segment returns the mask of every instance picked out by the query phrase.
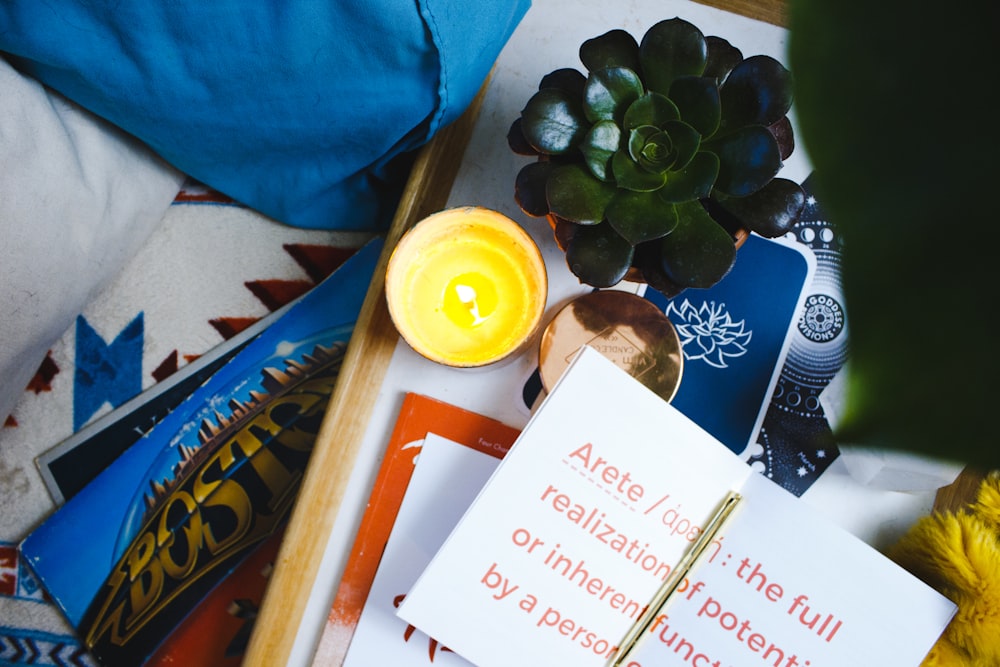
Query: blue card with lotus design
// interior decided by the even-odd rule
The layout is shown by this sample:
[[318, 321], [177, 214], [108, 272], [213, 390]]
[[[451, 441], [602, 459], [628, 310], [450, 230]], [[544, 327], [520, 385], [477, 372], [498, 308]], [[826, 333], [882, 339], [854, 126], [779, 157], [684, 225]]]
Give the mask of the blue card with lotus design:
[[802, 245], [790, 239], [770, 240], [752, 234], [738, 252], [735, 266], [722, 281], [709, 289], [688, 289], [671, 299], [648, 287], [643, 295], [665, 312], [677, 330], [684, 355], [681, 383], [672, 404], [737, 454], [747, 456], [751, 454], [790, 343], [790, 337], [815, 266], [815, 260]]

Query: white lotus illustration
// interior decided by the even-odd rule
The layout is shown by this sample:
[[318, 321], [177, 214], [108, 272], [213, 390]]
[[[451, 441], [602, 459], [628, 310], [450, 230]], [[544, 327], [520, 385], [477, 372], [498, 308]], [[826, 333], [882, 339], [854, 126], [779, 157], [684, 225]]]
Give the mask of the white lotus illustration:
[[727, 359], [743, 356], [748, 350], [748, 345], [752, 336], [752, 331], [745, 331], [745, 320], [734, 321], [724, 304], [717, 304], [713, 301], [706, 301], [697, 307], [685, 298], [679, 305], [674, 301], [670, 302], [665, 312], [677, 330], [685, 357], [687, 361], [702, 360], [714, 368], [728, 368]]

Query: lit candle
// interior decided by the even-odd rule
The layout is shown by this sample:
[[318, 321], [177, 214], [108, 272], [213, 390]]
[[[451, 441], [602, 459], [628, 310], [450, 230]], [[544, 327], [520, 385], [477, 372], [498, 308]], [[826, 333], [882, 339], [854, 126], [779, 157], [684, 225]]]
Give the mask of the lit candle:
[[516, 222], [497, 212], [480, 207], [462, 207], [441, 211], [420, 221], [403, 236], [391, 256], [386, 271], [386, 295], [389, 312], [401, 336], [416, 352], [433, 361], [457, 367], [481, 366], [498, 361], [521, 349], [537, 330], [544, 311], [547, 292], [547, 277], [543, 259], [533, 240]]

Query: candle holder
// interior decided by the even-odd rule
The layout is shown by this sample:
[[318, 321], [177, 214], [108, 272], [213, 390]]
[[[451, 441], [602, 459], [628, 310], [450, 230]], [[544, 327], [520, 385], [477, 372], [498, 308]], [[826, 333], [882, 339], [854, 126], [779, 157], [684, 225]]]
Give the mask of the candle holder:
[[544, 389], [549, 393], [581, 346], [586, 345], [594, 348], [666, 401], [671, 401], [678, 390], [683, 372], [683, 351], [677, 331], [664, 312], [647, 299], [631, 293], [615, 290], [599, 290], [576, 298], [561, 309], [541, 333], [539, 355], [540, 377]]
[[420, 221], [403, 235], [389, 259], [385, 285], [388, 310], [399, 334], [412, 349], [429, 360], [450, 366], [463, 368], [485, 366], [507, 358], [525, 348], [538, 329], [545, 309], [548, 283], [544, 261], [535, 242], [516, 222], [496, 211], [470, 206], [443, 210]]

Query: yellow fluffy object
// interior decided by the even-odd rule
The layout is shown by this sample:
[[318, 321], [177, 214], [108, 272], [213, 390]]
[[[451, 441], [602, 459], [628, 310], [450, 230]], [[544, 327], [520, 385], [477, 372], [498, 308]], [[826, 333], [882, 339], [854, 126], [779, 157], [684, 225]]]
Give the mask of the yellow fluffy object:
[[995, 472], [986, 477], [980, 485], [975, 502], [960, 512], [936, 512], [921, 518], [888, 553], [891, 558], [957, 604], [958, 611], [946, 630], [922, 663], [922, 667], [997, 667], [1000, 663], [1000, 473]]

